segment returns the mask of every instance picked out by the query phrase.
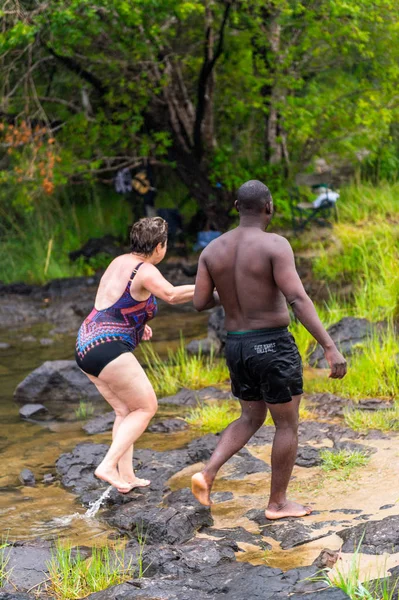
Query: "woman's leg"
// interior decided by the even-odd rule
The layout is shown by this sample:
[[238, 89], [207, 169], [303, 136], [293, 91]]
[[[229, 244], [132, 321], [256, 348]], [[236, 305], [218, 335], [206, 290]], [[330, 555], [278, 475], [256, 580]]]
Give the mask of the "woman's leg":
[[[109, 363], [101, 372], [99, 377], [94, 379], [90, 377], [104, 396], [110, 403], [119, 418], [114, 429], [114, 439], [108, 452], [96, 471], [98, 477], [107, 481], [124, 493], [132, 487], [121, 481], [122, 477], [117, 472], [118, 463], [122, 460], [122, 467], [126, 467], [131, 455], [131, 448], [133, 444], [144, 431], [157, 408], [157, 403], [154, 391], [145, 373], [135, 357], [130, 353], [125, 353]], [[121, 459], [127, 451], [129, 458]], [[109, 390], [114, 395], [109, 396]], [[106, 384], [106, 388], [100, 384]]]
[[[97, 377], [86, 374], [93, 383], [104, 398], [111, 406], [115, 412], [116, 417], [113, 425], [112, 438], [114, 440], [120, 424], [129, 413], [128, 409], [125, 405], [111, 390], [108, 384]], [[133, 467], [133, 444], [121, 458], [118, 463], [118, 470], [120, 478], [124, 483], [128, 483], [132, 487], [145, 487], [151, 484], [149, 480], [137, 478], [135, 475]]]

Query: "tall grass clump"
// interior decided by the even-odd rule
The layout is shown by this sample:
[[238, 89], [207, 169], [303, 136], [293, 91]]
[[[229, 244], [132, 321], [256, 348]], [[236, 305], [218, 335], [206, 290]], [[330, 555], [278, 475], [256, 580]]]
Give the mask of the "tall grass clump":
[[399, 353], [399, 339], [395, 334], [392, 328], [388, 328], [384, 333], [376, 334], [358, 347], [359, 351], [354, 353], [348, 360], [348, 372], [344, 379], [340, 380], [320, 377], [308, 380], [306, 388], [308, 392], [328, 392], [335, 393], [343, 397], [349, 397], [355, 400], [368, 397], [382, 397], [390, 399], [399, 396], [399, 372], [397, 364], [397, 357]]
[[241, 410], [237, 402], [230, 402], [204, 404], [191, 409], [185, 419], [188, 423], [206, 433], [217, 433], [225, 429], [229, 424], [240, 416]]
[[353, 409], [345, 411], [344, 416], [346, 424], [352, 429], [356, 431], [363, 432], [376, 429], [377, 430], [390, 432], [391, 431], [399, 431], [399, 403], [398, 401], [393, 404], [392, 408], [372, 411]]
[[398, 600], [399, 596], [397, 589], [399, 580], [392, 577], [385, 577], [375, 580], [363, 581], [361, 561], [360, 553], [362, 538], [352, 557], [350, 564], [347, 569], [336, 566], [333, 571], [327, 572], [316, 578], [316, 580], [321, 580], [330, 587], [335, 587], [340, 589], [347, 594], [351, 600]]
[[80, 554], [79, 549], [65, 548], [59, 542], [56, 546], [54, 555], [48, 565], [51, 591], [55, 594], [56, 600], [73, 600], [85, 597], [89, 594], [100, 591], [128, 580], [134, 576], [134, 570], [131, 559], [126, 563], [123, 550], [111, 550], [107, 547], [92, 548], [91, 556], [86, 559]]
[[92, 403], [84, 401], [85, 400], [80, 400], [79, 406], [74, 410], [76, 418], [80, 420], [84, 420], [88, 418], [94, 414], [94, 407]]
[[393, 183], [381, 182], [378, 186], [374, 186], [367, 184], [352, 185], [342, 190], [338, 206], [340, 222], [351, 223], [371, 223], [377, 219], [386, 220], [399, 223], [399, 183]]
[[366, 465], [369, 460], [369, 455], [365, 453], [357, 451], [342, 450], [335, 452], [325, 449], [320, 451], [321, 465], [321, 469], [329, 474], [333, 475], [335, 479], [342, 480], [346, 480], [351, 473], [358, 468]]
[[9, 553], [6, 551], [9, 546], [7, 541], [3, 539], [0, 543], [0, 588], [2, 588], [7, 582], [11, 571], [8, 567], [9, 559]]
[[163, 361], [150, 344], [142, 347], [145, 364], [147, 374], [157, 394], [164, 395], [173, 395], [184, 386], [193, 389], [200, 389], [207, 386], [220, 384], [226, 382], [229, 378], [229, 374], [225, 360], [218, 358], [212, 353], [207, 357], [201, 354], [195, 355], [190, 355], [185, 348], [184, 342], [182, 339], [178, 350], [174, 352], [169, 351], [167, 360]]
[[51, 279], [84, 275], [91, 275], [96, 269], [105, 267], [110, 261], [109, 255], [99, 254], [87, 263], [82, 260], [71, 262], [69, 258], [69, 252], [79, 249], [88, 239], [109, 234], [121, 239], [125, 239], [131, 218], [129, 206], [121, 197], [108, 192], [103, 198], [101, 192], [89, 187], [79, 202], [71, 199], [71, 194], [60, 196], [44, 197], [28, 210], [5, 209], [0, 203], [0, 280], [5, 283], [17, 281], [40, 284]]

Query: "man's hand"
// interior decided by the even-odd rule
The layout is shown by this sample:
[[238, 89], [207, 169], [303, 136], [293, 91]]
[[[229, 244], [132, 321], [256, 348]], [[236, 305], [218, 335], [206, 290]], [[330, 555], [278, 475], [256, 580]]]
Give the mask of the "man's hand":
[[347, 364], [345, 359], [335, 346], [329, 349], [325, 350], [325, 357], [331, 369], [329, 377], [332, 378], [342, 379], [346, 375], [347, 369]]
[[144, 332], [142, 338], [143, 341], [149, 341], [152, 337], [153, 334], [151, 326], [145, 325]]

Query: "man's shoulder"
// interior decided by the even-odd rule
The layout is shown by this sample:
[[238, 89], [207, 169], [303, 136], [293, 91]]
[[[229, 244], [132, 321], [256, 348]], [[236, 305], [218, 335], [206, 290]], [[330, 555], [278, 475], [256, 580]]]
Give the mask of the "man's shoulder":
[[284, 249], [290, 247], [291, 247], [289, 241], [285, 237], [275, 233], [270, 233], [266, 232], [265, 235], [265, 243], [267, 243], [271, 246], [276, 248], [277, 249]]

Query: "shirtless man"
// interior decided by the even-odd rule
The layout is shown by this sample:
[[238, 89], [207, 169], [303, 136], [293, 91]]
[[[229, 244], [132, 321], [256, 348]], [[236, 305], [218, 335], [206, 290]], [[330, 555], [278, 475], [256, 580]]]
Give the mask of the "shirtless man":
[[271, 463], [272, 469], [270, 498], [265, 514], [268, 519], [277, 519], [290, 516], [301, 517], [311, 513], [311, 509], [287, 499], [286, 493], [297, 453], [299, 404], [303, 390], [301, 359], [293, 337], [287, 330], [290, 320], [287, 301], [295, 315], [322, 347], [331, 370], [330, 377], [341, 379], [346, 375], [346, 362], [321, 323], [312, 302], [306, 293], [296, 270], [293, 253], [289, 242], [281, 236], [265, 232], [273, 214], [273, 203], [269, 188], [259, 181], [251, 180], [239, 187], [235, 206], [241, 216], [239, 226], [210, 243], [200, 257], [193, 303], [196, 309], [202, 311], [215, 305], [215, 287], [225, 311], [225, 326], [228, 333], [226, 344], [226, 360], [230, 372], [233, 394], [240, 399], [242, 415], [225, 429], [209, 462], [202, 471], [192, 476], [192, 493], [202, 504], [209, 505], [212, 485], [218, 471], [224, 463], [243, 447], [262, 425], [269, 409], [276, 428], [272, 449]]

